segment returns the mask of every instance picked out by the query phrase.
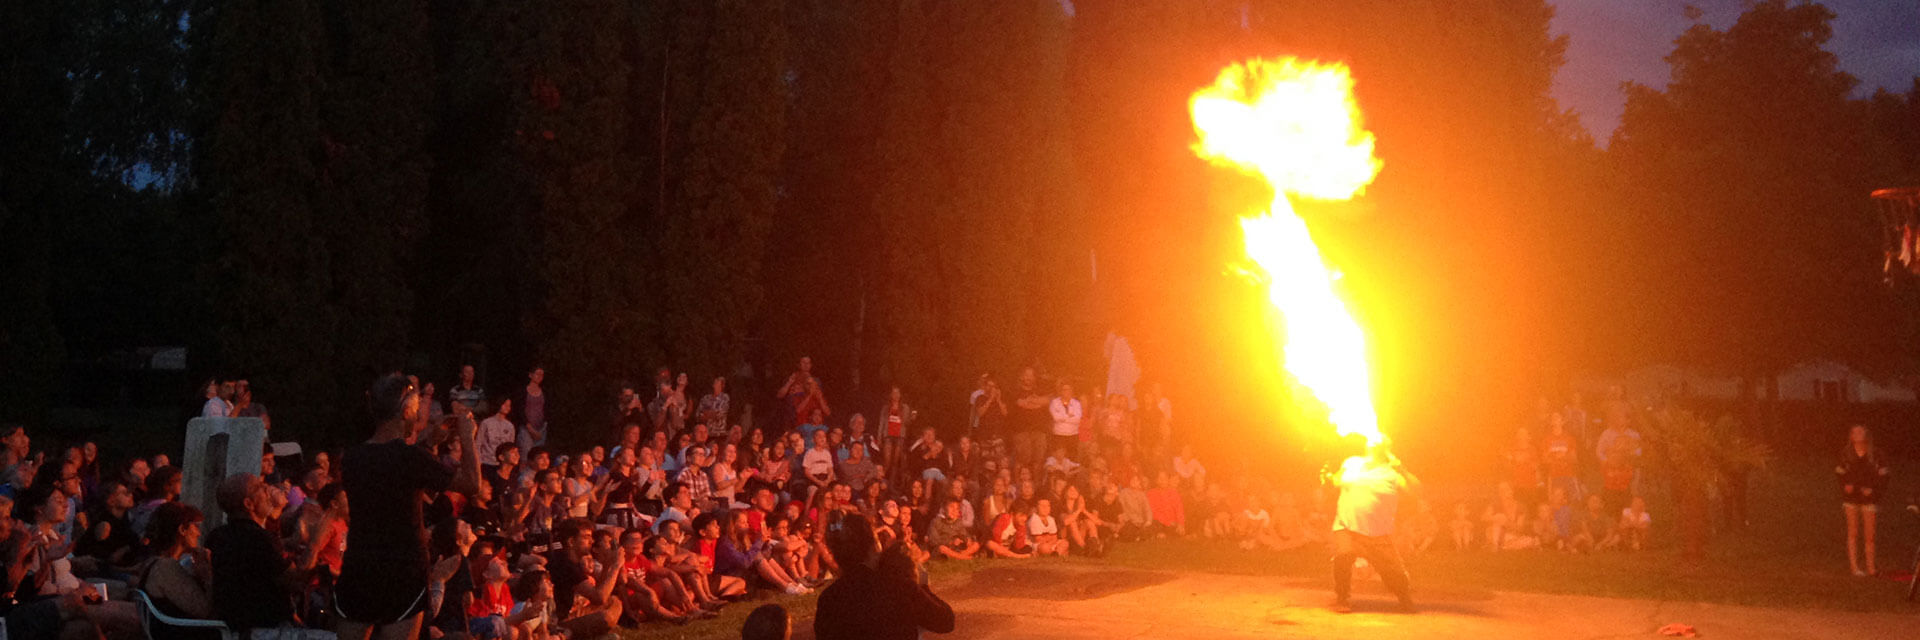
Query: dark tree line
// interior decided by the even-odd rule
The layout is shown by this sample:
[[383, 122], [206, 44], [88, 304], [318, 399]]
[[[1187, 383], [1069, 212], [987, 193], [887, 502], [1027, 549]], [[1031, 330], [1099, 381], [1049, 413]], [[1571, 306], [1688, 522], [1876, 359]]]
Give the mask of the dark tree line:
[[500, 392], [539, 362], [560, 391], [557, 424], [598, 424], [617, 379], [644, 380], [663, 363], [703, 378], [748, 372], [746, 396], [805, 354], [846, 401], [901, 384], [945, 413], [977, 374], [1037, 362], [1058, 373], [1095, 373], [1101, 335], [1118, 328], [1204, 424], [1272, 417], [1275, 366], [1246, 284], [1221, 272], [1239, 252], [1234, 215], [1260, 199], [1259, 187], [1193, 160], [1186, 97], [1239, 57], [1285, 54], [1349, 61], [1387, 168], [1360, 205], [1306, 205], [1324, 249], [1346, 272], [1379, 357], [1383, 413], [1394, 422], [1465, 410], [1486, 417], [1582, 370], [1670, 360], [1758, 376], [1814, 354], [1845, 358], [1880, 372], [1911, 371], [1912, 306], [1878, 285], [1876, 231], [1865, 190], [1919, 180], [1920, 90], [1861, 98], [1824, 48], [1832, 15], [1818, 5], [1763, 1], [1727, 31], [1699, 25], [1676, 41], [1669, 87], [1627, 87], [1628, 116], [1604, 150], [1548, 94], [1566, 47], [1543, 0], [1443, 2], [1262, 0], [937, 2], [930, 0], [589, 0], [563, 3], [330, 0], [34, 2], [0, 27], [0, 405], [35, 420], [53, 405], [112, 402], [74, 394], [67, 376], [118, 348], [187, 343], [195, 372], [248, 375], [285, 427], [302, 434], [346, 434], [363, 384], [377, 371], [404, 368], [444, 382], [461, 361], [475, 361]]

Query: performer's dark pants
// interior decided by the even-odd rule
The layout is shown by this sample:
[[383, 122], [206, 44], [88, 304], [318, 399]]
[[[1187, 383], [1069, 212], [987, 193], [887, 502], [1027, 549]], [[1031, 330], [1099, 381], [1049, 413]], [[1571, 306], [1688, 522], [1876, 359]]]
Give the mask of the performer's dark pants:
[[1352, 573], [1356, 557], [1364, 557], [1380, 576], [1387, 587], [1403, 603], [1410, 602], [1409, 578], [1391, 538], [1387, 536], [1370, 537], [1341, 530], [1333, 532], [1334, 555], [1333, 560], [1334, 586], [1337, 601], [1344, 603], [1348, 601], [1351, 589]]

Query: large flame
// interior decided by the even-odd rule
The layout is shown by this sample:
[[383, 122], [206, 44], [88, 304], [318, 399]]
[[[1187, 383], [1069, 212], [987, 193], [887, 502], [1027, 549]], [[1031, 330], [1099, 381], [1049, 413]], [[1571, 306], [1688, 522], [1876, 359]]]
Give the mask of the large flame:
[[1269, 299], [1285, 326], [1281, 357], [1288, 372], [1327, 407], [1329, 419], [1342, 437], [1359, 433], [1375, 444], [1381, 440], [1368, 371], [1365, 336], [1333, 284], [1337, 276], [1325, 263], [1303, 219], [1292, 209], [1291, 196], [1344, 201], [1362, 192], [1382, 167], [1374, 152], [1374, 136], [1361, 126], [1361, 116], [1352, 93], [1353, 80], [1346, 66], [1288, 58], [1251, 60], [1224, 68], [1213, 85], [1193, 93], [1189, 106], [1198, 138], [1193, 150], [1207, 161], [1261, 177], [1275, 190], [1269, 209], [1241, 219], [1247, 256], [1263, 273]]

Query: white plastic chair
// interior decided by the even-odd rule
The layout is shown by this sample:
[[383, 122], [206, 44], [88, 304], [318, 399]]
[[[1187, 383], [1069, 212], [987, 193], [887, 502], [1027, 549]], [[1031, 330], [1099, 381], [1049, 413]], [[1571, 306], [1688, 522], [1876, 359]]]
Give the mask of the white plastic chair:
[[200, 628], [217, 630], [223, 640], [239, 640], [239, 635], [221, 621], [211, 620], [177, 618], [160, 611], [146, 593], [142, 590], [133, 590], [133, 597], [141, 611], [141, 624], [144, 637], [148, 640], [154, 640], [153, 627], [156, 622], [178, 628]]

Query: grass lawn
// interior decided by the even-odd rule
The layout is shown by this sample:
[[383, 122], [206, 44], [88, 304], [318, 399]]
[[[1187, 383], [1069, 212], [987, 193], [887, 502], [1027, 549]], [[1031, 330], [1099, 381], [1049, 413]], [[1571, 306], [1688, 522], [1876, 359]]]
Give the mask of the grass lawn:
[[[1656, 532], [1653, 549], [1639, 553], [1607, 553], [1584, 556], [1541, 551], [1495, 553], [1435, 551], [1408, 559], [1418, 597], [1427, 600], [1479, 600], [1496, 591], [1510, 591], [1857, 611], [1906, 612], [1916, 610], [1904, 601], [1905, 583], [1883, 578], [1854, 578], [1848, 574], [1843, 548], [1843, 522], [1830, 470], [1822, 460], [1781, 465], [1754, 477], [1751, 525], [1744, 531], [1715, 534], [1706, 566], [1687, 570], [1678, 565], [1669, 503], [1657, 494], [1652, 501]], [[1098, 565], [1158, 571], [1265, 575], [1289, 577], [1308, 587], [1330, 583], [1325, 551], [1310, 548], [1286, 552], [1248, 552], [1219, 542], [1159, 540], [1121, 546], [1104, 559], [1051, 559], [1026, 562]], [[794, 616], [796, 629], [810, 626], [815, 596], [779, 596], [729, 606], [718, 619], [676, 627], [653, 625], [624, 632], [624, 640], [737, 638], [740, 625], [751, 608], [767, 602], [783, 604]], [[1920, 478], [1900, 477], [1898, 466], [1880, 526], [1881, 572], [1906, 571], [1920, 542], [1920, 520], [1901, 509], [1920, 484]], [[966, 584], [973, 571], [996, 562], [937, 563], [932, 570], [936, 592]], [[1361, 589], [1378, 588], [1376, 582], [1359, 584]]]

